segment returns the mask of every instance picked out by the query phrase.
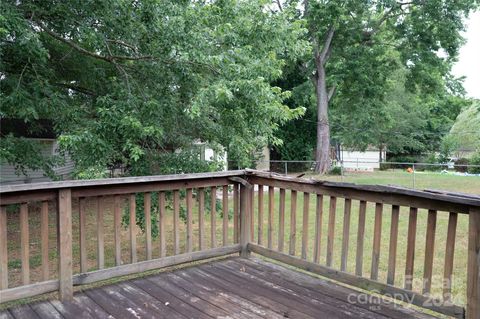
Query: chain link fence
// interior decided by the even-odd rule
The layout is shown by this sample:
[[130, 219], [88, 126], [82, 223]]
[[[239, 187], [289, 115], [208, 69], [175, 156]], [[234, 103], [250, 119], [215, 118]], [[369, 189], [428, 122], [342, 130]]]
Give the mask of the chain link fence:
[[459, 191], [465, 191], [469, 192], [469, 185], [472, 185], [473, 191], [480, 193], [480, 165], [456, 164], [452, 162], [446, 163], [424, 163], [402, 162], [381, 162], [358, 158], [353, 160], [339, 161], [335, 161], [331, 162], [331, 171], [326, 175], [319, 175], [315, 173], [316, 161], [284, 161], [280, 160], [262, 161], [256, 161], [250, 168], [255, 169], [266, 170], [280, 174], [292, 176], [303, 176], [334, 181], [350, 182], [362, 184], [376, 184], [393, 185], [418, 189], [434, 188], [445, 189], [453, 189]]

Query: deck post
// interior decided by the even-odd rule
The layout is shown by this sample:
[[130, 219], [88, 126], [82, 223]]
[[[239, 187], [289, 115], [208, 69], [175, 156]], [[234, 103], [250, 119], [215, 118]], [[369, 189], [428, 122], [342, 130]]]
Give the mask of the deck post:
[[466, 319], [480, 319], [480, 207], [471, 207], [469, 213], [469, 228], [468, 251], [467, 289], [467, 300]]
[[248, 249], [248, 244], [250, 240], [251, 236], [250, 231], [250, 219], [252, 218], [251, 209], [251, 201], [253, 200], [252, 195], [252, 185], [245, 181], [245, 182], [240, 184], [240, 239], [241, 249], [240, 256], [245, 257], [249, 257], [250, 253]]
[[71, 188], [58, 189], [58, 221], [57, 225], [58, 233], [59, 270], [59, 290], [60, 300], [64, 301], [73, 299], [72, 256], [72, 213]]

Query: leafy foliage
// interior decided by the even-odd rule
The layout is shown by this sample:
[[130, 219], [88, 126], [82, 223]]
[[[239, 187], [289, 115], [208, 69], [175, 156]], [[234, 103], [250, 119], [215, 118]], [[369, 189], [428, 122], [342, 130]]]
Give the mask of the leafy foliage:
[[[26, 1], [2, 1], [1, 35], [2, 39], [1, 117], [21, 118], [27, 122], [37, 119], [52, 119], [63, 151], [70, 153], [78, 168], [127, 166], [138, 172], [136, 165], [149, 159], [151, 154], [169, 152], [189, 146], [196, 139], [223, 146], [233, 159], [246, 160], [254, 150], [275, 139], [273, 133], [281, 123], [301, 115], [302, 109], [290, 109], [282, 102], [291, 94], [269, 84], [281, 76], [286, 58], [294, 59], [308, 49], [306, 41], [300, 39], [305, 32], [302, 22], [289, 19], [293, 12], [274, 14], [267, 10], [269, 3], [265, 1], [165, 1], [145, 0], [132, 2], [116, 1]], [[22, 142], [12, 139], [6, 160], [11, 163], [19, 162], [19, 151], [12, 150]], [[24, 164], [33, 167], [35, 163], [30, 161]]]

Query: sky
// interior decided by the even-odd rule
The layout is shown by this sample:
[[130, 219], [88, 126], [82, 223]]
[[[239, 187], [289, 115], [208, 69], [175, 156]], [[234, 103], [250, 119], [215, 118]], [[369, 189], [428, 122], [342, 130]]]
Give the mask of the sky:
[[466, 23], [466, 32], [462, 34], [467, 41], [459, 51], [459, 60], [453, 67], [452, 72], [456, 77], [465, 76], [464, 85], [468, 97], [480, 99], [480, 10], [471, 14], [470, 15]]

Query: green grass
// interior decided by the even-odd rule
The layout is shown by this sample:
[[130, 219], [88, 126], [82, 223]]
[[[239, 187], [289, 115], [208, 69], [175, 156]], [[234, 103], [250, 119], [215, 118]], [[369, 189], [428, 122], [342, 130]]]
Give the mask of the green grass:
[[424, 172], [418, 171], [414, 174], [401, 170], [393, 171], [360, 172], [356, 173], [352, 172], [346, 172], [344, 176], [326, 176], [310, 175], [306, 176], [324, 180], [362, 184], [392, 185], [413, 188], [415, 179], [415, 189], [423, 190], [424, 189], [435, 189], [476, 194], [480, 194], [480, 177], [476, 176], [459, 176], [451, 174], [444, 174], [437, 172]]

